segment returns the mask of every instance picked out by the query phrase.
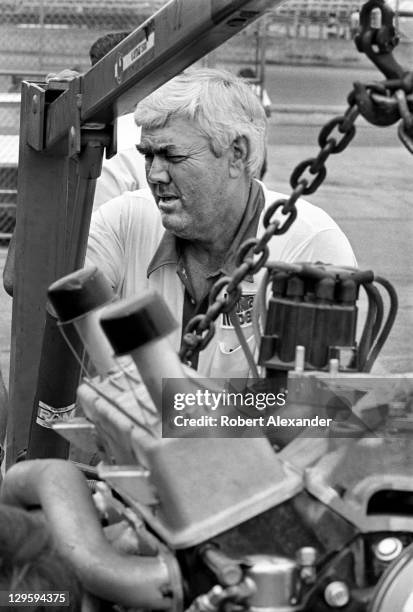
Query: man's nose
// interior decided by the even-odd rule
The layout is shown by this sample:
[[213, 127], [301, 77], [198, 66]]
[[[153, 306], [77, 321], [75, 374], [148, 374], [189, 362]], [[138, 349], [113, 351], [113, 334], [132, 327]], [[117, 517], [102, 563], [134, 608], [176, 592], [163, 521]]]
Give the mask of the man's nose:
[[146, 170], [147, 176], [147, 180], [152, 183], [170, 183], [170, 178], [168, 170], [168, 164], [165, 159], [161, 159], [163, 158], [155, 155], [151, 161], [147, 165]]

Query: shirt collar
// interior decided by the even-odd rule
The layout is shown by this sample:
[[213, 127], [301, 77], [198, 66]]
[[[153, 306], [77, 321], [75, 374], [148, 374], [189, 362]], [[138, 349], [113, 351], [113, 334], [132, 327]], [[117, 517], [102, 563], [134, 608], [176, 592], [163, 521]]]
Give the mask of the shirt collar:
[[147, 277], [149, 278], [150, 275], [159, 268], [169, 264], [178, 264], [180, 255], [177, 243], [177, 238], [174, 234], [167, 230], [165, 230], [160, 242], [147, 268]]
[[[256, 236], [260, 215], [264, 206], [265, 198], [262, 186], [259, 182], [252, 180], [248, 200], [242, 218], [236, 231], [234, 239], [228, 252], [221, 268], [208, 275], [208, 279], [222, 274], [228, 275], [232, 274], [236, 266], [235, 262], [237, 253], [242, 242], [252, 237]], [[168, 230], [165, 230], [160, 242], [147, 268], [147, 277], [149, 277], [153, 272], [162, 267], [169, 264], [174, 264], [178, 266], [184, 241], [181, 240]], [[246, 277], [246, 280], [252, 282], [252, 275]]]

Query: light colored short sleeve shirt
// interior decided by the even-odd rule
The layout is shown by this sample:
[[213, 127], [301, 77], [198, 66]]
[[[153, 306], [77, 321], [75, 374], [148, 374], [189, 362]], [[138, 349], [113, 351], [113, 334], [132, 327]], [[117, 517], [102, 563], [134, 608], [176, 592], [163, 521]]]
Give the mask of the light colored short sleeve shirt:
[[[148, 267], [163, 235], [164, 231], [156, 205], [148, 189], [134, 192], [128, 192], [104, 205], [93, 214], [88, 248], [87, 263], [96, 265], [106, 274], [115, 290], [123, 297], [141, 294], [149, 289], [158, 291], [166, 302], [178, 323], [178, 328], [170, 337], [174, 350], [179, 351], [182, 330], [181, 326], [184, 300], [184, 287], [177, 274], [176, 262], [167, 262], [147, 275]], [[297, 203], [297, 219], [285, 234], [273, 238], [270, 242], [270, 260], [289, 262], [317, 262], [332, 263], [342, 266], [357, 266], [356, 260], [350, 244], [343, 232], [325, 211], [300, 199]], [[220, 315], [216, 323], [216, 334], [208, 346], [200, 355], [198, 370], [202, 376], [228, 377], [245, 377], [249, 375], [249, 368], [231, 322], [227, 315]], [[252, 283], [245, 281], [242, 285], [243, 295], [237, 309], [237, 315], [252, 352], [256, 349], [252, 326], [251, 311], [262, 273], [258, 273]], [[264, 189], [266, 207], [284, 195]], [[258, 228], [258, 235], [263, 234], [262, 214]]]

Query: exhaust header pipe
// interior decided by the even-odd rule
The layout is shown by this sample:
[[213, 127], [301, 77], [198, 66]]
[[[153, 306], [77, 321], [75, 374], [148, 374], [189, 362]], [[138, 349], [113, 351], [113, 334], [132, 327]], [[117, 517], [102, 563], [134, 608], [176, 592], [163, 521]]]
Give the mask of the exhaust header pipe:
[[119, 554], [106, 539], [85, 478], [73, 464], [65, 460], [52, 459], [27, 461], [16, 464], [6, 473], [0, 493], [0, 502], [24, 508], [41, 506], [59, 552], [69, 563], [86, 590], [102, 599], [130, 607], [148, 608], [155, 610], [178, 610], [181, 599], [181, 583], [178, 566], [173, 556], [165, 554], [154, 557], [142, 557]]

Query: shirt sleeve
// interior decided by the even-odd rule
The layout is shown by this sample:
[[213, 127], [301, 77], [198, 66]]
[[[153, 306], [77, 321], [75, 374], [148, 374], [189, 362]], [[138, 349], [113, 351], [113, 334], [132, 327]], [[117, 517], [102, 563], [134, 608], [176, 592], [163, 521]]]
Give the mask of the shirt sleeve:
[[[342, 230], [332, 218], [322, 209], [300, 198], [296, 204], [298, 214], [288, 231], [276, 237], [270, 243], [271, 256], [274, 261], [283, 261], [288, 263], [299, 262], [306, 262], [332, 264], [338, 266], [358, 267], [357, 261], [350, 242]], [[265, 185], [261, 183], [265, 194], [267, 207], [273, 202], [288, 197], [283, 194], [266, 189]], [[285, 220], [280, 210], [275, 213], [275, 218], [283, 224]]]
[[86, 265], [95, 265], [105, 274], [109, 281], [115, 292], [119, 292], [123, 281], [125, 269], [125, 245], [123, 228], [124, 222], [124, 216], [123, 209], [127, 195], [125, 194], [106, 203], [96, 211], [92, 215], [86, 258]]
[[109, 160], [105, 159], [103, 161], [101, 174], [96, 183], [93, 209], [96, 210], [103, 204], [127, 191], [134, 191], [143, 188], [147, 186], [145, 174], [144, 157], [134, 148], [122, 150]]
[[344, 266], [357, 267], [357, 261], [350, 243], [344, 233], [337, 226], [332, 228], [324, 229], [314, 233], [307, 241], [301, 244], [299, 249], [294, 256], [295, 261], [305, 261], [318, 262], [340, 266]]

